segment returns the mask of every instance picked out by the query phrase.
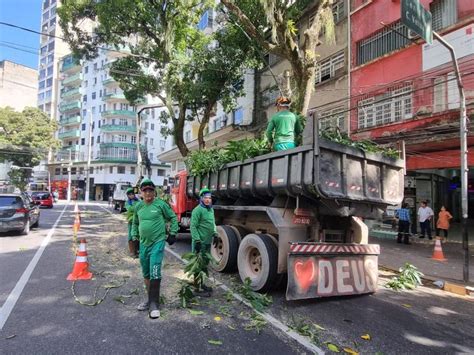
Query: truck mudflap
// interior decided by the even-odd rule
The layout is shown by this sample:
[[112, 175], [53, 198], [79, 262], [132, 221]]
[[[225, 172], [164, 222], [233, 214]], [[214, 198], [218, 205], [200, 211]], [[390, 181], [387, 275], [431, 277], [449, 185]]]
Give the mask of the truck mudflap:
[[378, 257], [381, 248], [376, 244], [352, 244], [297, 242], [299, 243], [290, 243], [290, 251], [288, 255], [288, 280], [286, 296], [287, 300], [294, 300], [325, 297], [372, 293], [376, 291], [378, 279]]

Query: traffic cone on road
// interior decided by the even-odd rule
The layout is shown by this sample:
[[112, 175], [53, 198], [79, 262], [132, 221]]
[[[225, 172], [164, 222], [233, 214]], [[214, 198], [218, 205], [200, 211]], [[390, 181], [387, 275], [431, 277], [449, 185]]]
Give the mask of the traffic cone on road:
[[447, 261], [447, 260], [444, 256], [442, 249], [441, 242], [441, 238], [437, 237], [435, 239], [434, 253], [433, 251], [432, 259], [439, 261]]
[[76, 214], [74, 221], [73, 228], [74, 233], [78, 234], [76, 233], [79, 231], [80, 227], [80, 218], [79, 214]]
[[80, 280], [90, 280], [92, 277], [92, 273], [88, 269], [87, 253], [86, 240], [83, 238], [80, 243], [79, 249], [77, 253], [75, 263], [72, 272], [68, 275], [67, 280], [71, 281]]

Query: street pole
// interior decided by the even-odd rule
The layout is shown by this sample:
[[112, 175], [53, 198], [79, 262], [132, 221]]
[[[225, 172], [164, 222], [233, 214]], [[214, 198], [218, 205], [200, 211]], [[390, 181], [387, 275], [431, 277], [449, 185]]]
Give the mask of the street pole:
[[90, 198], [90, 173], [91, 155], [91, 151], [92, 129], [92, 123], [93, 119], [91, 110], [90, 112], [89, 110], [89, 125], [88, 140], [87, 159], [86, 172], [85, 193], [85, 202], [89, 202]]
[[136, 129], [136, 145], [137, 157], [136, 178], [136, 182], [138, 183], [142, 175], [142, 160], [140, 148], [140, 144], [141, 134], [140, 136], [141, 130], [141, 118], [140, 114], [144, 109], [143, 108], [138, 111], [137, 110]]
[[461, 162], [461, 207], [462, 237], [464, 254], [463, 277], [464, 282], [469, 282], [469, 249], [467, 223], [468, 213], [468, 193], [467, 189], [468, 185], [468, 173], [469, 171], [467, 163], [467, 136], [468, 132], [467, 127], [467, 119], [466, 100], [458, 63], [455, 53], [454, 48], [437, 33], [433, 31], [433, 36], [445, 47], [449, 50], [455, 71], [456, 78], [460, 96], [460, 148], [461, 154], [460, 158]]
[[67, 169], [68, 173], [68, 183], [67, 198], [67, 202], [70, 202], [71, 200], [71, 185], [72, 181], [71, 176], [72, 158], [72, 152], [73, 151], [69, 150], [69, 161]]

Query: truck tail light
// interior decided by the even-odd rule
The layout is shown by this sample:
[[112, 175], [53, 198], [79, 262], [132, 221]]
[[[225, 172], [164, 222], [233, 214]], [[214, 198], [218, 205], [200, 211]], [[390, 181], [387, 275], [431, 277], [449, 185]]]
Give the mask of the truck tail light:
[[25, 214], [29, 212], [28, 211], [26, 208], [19, 208], [18, 210], [17, 208], [15, 212], [17, 213], [21, 213]]

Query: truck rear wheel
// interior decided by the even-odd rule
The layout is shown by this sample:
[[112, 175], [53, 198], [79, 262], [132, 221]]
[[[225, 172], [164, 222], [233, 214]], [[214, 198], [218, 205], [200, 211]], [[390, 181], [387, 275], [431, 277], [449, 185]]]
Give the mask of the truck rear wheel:
[[264, 234], [248, 234], [240, 243], [237, 260], [240, 278], [244, 282], [248, 277], [251, 282], [251, 288], [255, 291], [266, 291], [270, 289], [274, 286], [277, 276], [278, 253], [278, 249], [271, 237]]
[[223, 226], [217, 226], [217, 231], [219, 238], [216, 248], [214, 245], [211, 248], [211, 254], [215, 262], [216, 263], [212, 263], [212, 268], [219, 272], [229, 272], [235, 270], [237, 263], [237, 256], [239, 248], [239, 239], [233, 228], [229, 226], [225, 225]]

